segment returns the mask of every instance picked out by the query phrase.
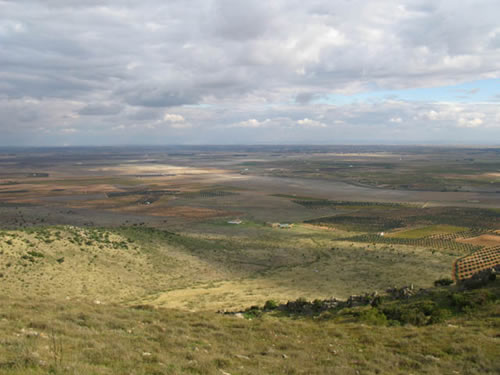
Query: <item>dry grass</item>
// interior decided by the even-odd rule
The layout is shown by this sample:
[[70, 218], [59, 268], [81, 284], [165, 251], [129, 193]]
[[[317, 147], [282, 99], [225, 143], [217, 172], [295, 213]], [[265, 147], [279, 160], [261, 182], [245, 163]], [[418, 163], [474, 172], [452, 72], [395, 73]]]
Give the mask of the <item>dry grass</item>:
[[3, 231], [0, 237], [0, 269], [3, 292], [13, 295], [31, 297], [35, 295], [49, 297], [63, 296], [70, 299], [81, 298], [92, 300], [97, 299], [103, 302], [136, 300], [138, 298], [171, 288], [179, 288], [210, 280], [226, 277], [226, 274], [200, 259], [167, 245], [146, 247], [135, 243], [120, 235], [106, 230], [69, 227], [59, 227], [32, 231]]
[[191, 313], [162, 309], [137, 309], [114, 305], [97, 305], [89, 303], [42, 298], [29, 300], [0, 296], [0, 374], [73, 374], [77, 375], [110, 374], [224, 374], [400, 374], [497, 374], [500, 370], [498, 359], [500, 352], [497, 344], [498, 318], [491, 317], [492, 309], [467, 318], [458, 318], [447, 323], [424, 327], [385, 327], [327, 320], [278, 318], [270, 316], [249, 320], [209, 313]]
[[353, 245], [348, 242], [331, 242], [344, 232], [327, 231], [300, 225], [288, 230], [274, 229], [263, 225], [245, 224], [235, 227], [223, 223], [212, 226], [210, 232], [183, 232], [175, 236], [144, 228], [133, 228], [114, 230], [65, 227], [48, 228], [31, 231], [3, 231], [0, 237], [0, 269], [3, 291], [18, 296], [44, 296], [52, 298], [57, 296], [100, 301], [104, 303], [117, 302], [137, 303], [143, 301], [160, 306], [180, 308], [188, 310], [215, 310], [225, 308], [239, 308], [273, 299], [284, 301], [303, 296], [311, 298], [343, 297], [367, 291], [384, 290], [389, 286], [413, 283], [418, 286], [430, 286], [433, 281], [448, 274], [454, 257], [439, 252], [431, 256], [428, 250], [400, 245]]

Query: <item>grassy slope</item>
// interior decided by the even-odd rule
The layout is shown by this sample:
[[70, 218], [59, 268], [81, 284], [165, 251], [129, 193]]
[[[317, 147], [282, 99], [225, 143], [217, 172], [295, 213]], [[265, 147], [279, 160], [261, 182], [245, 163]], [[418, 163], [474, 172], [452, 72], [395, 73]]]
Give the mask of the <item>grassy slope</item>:
[[107, 302], [149, 303], [160, 306], [200, 310], [233, 309], [264, 302], [268, 299], [286, 300], [304, 296], [309, 298], [346, 297], [365, 291], [384, 290], [389, 286], [413, 283], [420, 287], [430, 286], [435, 279], [448, 275], [454, 255], [445, 253], [433, 253], [427, 249], [397, 245], [354, 244], [347, 242], [331, 241], [346, 233], [319, 229], [299, 225], [289, 230], [282, 230], [254, 224], [238, 226], [223, 225], [219, 223], [202, 232], [186, 232], [175, 235], [145, 228], [123, 228], [113, 230], [63, 227], [25, 231], [3, 231], [0, 240], [0, 278], [4, 292], [14, 296], [64, 298], [82, 298]]
[[171, 288], [180, 288], [221, 277], [225, 274], [199, 259], [164, 243], [161, 248], [150, 243], [139, 243], [118, 233], [102, 229], [84, 229], [72, 227], [57, 227], [55, 228], [41, 228], [25, 231], [4, 231], [0, 233], [0, 273], [3, 292], [11, 295], [28, 297], [75, 298], [95, 299], [105, 302], [135, 300], [146, 295]]
[[[0, 240], [0, 266], [2, 289], [0, 293], [0, 374], [206, 374], [243, 374], [266, 373], [311, 374], [372, 374], [443, 373], [492, 374], [498, 372], [498, 305], [491, 305], [455, 317], [445, 323], [417, 328], [410, 326], [401, 327], [375, 326], [361, 322], [350, 315], [330, 319], [292, 318], [266, 315], [251, 321], [213, 313], [218, 308], [246, 307], [272, 298], [283, 301], [303, 296], [308, 298], [345, 297], [349, 294], [413, 282], [419, 286], [429, 286], [432, 281], [447, 274], [453, 254], [430, 253], [428, 249], [394, 245], [355, 245], [331, 240], [346, 235], [341, 232], [299, 225], [289, 230], [280, 230], [251, 223], [237, 227], [215, 222], [202, 231], [185, 232], [178, 235], [146, 228], [122, 228], [113, 230], [64, 227], [39, 229], [32, 231], [3, 231]], [[183, 310], [160, 308], [131, 308], [142, 301], [159, 306], [179, 307]], [[205, 310], [191, 313], [185, 309]]]
[[45, 299], [28, 300], [2, 296], [0, 302], [0, 374], [219, 374], [223, 373], [236, 374], [446, 374], [495, 374], [500, 371], [498, 337], [500, 325], [498, 304], [489, 304], [456, 316], [445, 322], [423, 327], [405, 326], [385, 326], [362, 324], [354, 318], [324, 319], [277, 317], [269, 314], [250, 320], [212, 313], [192, 313], [176, 310], [123, 307], [119, 305], [98, 305], [86, 302]]

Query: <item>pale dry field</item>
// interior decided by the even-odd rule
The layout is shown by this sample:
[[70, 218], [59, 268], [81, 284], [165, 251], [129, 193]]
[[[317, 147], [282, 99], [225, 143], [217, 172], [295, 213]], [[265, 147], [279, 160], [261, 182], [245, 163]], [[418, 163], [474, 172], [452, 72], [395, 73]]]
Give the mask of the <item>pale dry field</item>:
[[458, 242], [467, 243], [488, 247], [499, 246], [500, 244], [500, 236], [487, 234], [480, 235], [480, 236], [464, 239], [457, 239]]

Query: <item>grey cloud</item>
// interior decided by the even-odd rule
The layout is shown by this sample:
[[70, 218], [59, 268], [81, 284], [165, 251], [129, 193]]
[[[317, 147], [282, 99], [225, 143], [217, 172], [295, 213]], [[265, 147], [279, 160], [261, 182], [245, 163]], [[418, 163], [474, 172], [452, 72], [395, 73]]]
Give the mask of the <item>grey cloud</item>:
[[196, 95], [192, 96], [186, 93], [154, 88], [148, 89], [147, 88], [136, 91], [130, 91], [125, 94], [125, 101], [129, 104], [134, 106], [155, 107], [169, 107], [193, 104], [197, 103], [199, 100]]
[[[188, 138], [205, 136], [210, 139], [209, 132], [199, 130], [245, 122], [252, 119], [271, 120], [266, 127], [255, 127], [254, 132], [268, 130], [278, 141], [281, 135], [273, 127], [308, 119], [329, 126], [307, 131], [308, 139], [322, 139], [331, 126], [374, 127], [392, 126], [422, 128], [428, 125], [412, 106], [385, 103], [381, 108], [347, 104], [342, 106], [320, 105], [317, 99], [328, 93], [351, 94], [367, 91], [437, 86], [500, 76], [499, 21], [500, 4], [494, 0], [465, 0], [460, 2], [445, 0], [302, 1], [296, 0], [264, 2], [235, 0], [192, 1], [128, 0], [41, 0], [7, 1], [0, 1], [0, 100], [1, 130], [19, 123], [26, 129], [78, 129], [81, 136], [86, 131], [109, 131], [122, 125], [127, 131], [153, 125], [167, 111], [181, 115], [193, 126], [183, 130]], [[481, 129], [491, 124], [492, 108], [486, 105], [470, 111], [473, 115], [462, 115], [462, 124], [474, 125], [475, 112], [484, 112]], [[458, 116], [440, 114], [440, 127], [451, 128], [461, 120]], [[233, 138], [251, 141], [250, 126], [242, 133], [235, 126]], [[304, 129], [293, 127], [287, 139], [300, 138]], [[101, 139], [115, 140], [109, 134]], [[151, 130], [151, 140], [157, 135]]]
[[115, 115], [122, 111], [122, 106], [114, 104], [109, 105], [101, 104], [90, 104], [79, 110], [78, 114], [86, 116], [104, 116]]
[[161, 108], [147, 108], [145, 109], [137, 109], [133, 111], [130, 112], [127, 116], [127, 118], [133, 121], [150, 121], [157, 120], [161, 118]]
[[224, 38], [238, 40], [254, 39], [264, 34], [268, 29], [272, 20], [271, 14], [272, 10], [272, 2], [254, 2], [248, 1], [242, 2], [230, 0], [215, 0], [213, 12], [215, 17], [212, 23], [217, 35]]
[[304, 92], [296, 95], [295, 100], [296, 103], [303, 104], [307, 104], [316, 99], [319, 97], [319, 94], [315, 93], [308, 92]]

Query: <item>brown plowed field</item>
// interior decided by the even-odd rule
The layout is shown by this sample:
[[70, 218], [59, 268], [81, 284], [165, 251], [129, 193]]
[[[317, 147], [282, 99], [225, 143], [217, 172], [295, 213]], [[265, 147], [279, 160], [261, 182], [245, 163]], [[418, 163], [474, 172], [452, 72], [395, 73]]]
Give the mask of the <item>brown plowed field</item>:
[[475, 245], [490, 247], [499, 246], [500, 244], [500, 236], [491, 234], [484, 234], [479, 236], [470, 238], [462, 239], [457, 239], [457, 242], [467, 243]]
[[462, 258], [457, 261], [455, 266], [456, 278], [460, 280], [468, 278], [479, 271], [494, 267], [495, 266], [500, 263], [500, 246], [493, 247], [489, 247], [479, 250], [472, 254], [466, 257]]

